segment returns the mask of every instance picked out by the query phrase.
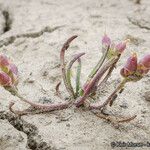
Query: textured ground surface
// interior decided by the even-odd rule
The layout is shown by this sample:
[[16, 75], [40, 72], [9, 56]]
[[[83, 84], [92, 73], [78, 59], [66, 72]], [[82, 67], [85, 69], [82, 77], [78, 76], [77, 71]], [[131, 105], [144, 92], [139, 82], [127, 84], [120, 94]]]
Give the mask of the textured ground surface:
[[[94, 64], [96, 63], [101, 55], [100, 49], [101, 43], [101, 37], [105, 31], [110, 35], [115, 42], [128, 38], [130, 38], [131, 42], [127, 50], [123, 55], [121, 60], [118, 64], [118, 68], [114, 72], [108, 84], [109, 88], [103, 89], [104, 98], [110, 92], [114, 89], [120, 79], [119, 70], [131, 52], [136, 51], [138, 56], [142, 56], [150, 51], [150, 1], [146, 0], [141, 0], [141, 4], [136, 4], [136, 0], [77, 0], [73, 1], [67, 0], [37, 0], [0, 0], [0, 52], [10, 56], [19, 69], [20, 75], [18, 89], [22, 95], [36, 102], [52, 102], [63, 101], [56, 97], [54, 88], [57, 82], [61, 80], [59, 64], [59, 54], [61, 46], [67, 38], [75, 34], [80, 35], [72, 44], [67, 54], [67, 60], [74, 54], [80, 52], [86, 52], [86, 56], [83, 57], [83, 62], [82, 79], [84, 80]], [[150, 75], [148, 75], [138, 83], [128, 84], [126, 89], [117, 99], [113, 107], [110, 109], [112, 114], [127, 115], [132, 115], [137, 114], [137, 118], [133, 121], [127, 124], [123, 124], [117, 129], [107, 122], [98, 118], [91, 113], [80, 109], [69, 108], [69, 109], [57, 112], [42, 114], [24, 116], [20, 119], [14, 116], [9, 112], [8, 107], [10, 100], [16, 100], [15, 109], [23, 109], [29, 106], [18, 101], [18, 99], [0, 87], [0, 150], [28, 150], [26, 149], [40, 150], [62, 149], [69, 150], [92, 150], [103, 149], [112, 150], [110, 143], [113, 141], [136, 142], [150, 142], [150, 102], [146, 100], [150, 100]], [[68, 95], [63, 86], [61, 88], [65, 97]], [[148, 147], [138, 148], [148, 150]], [[124, 149], [122, 148], [114, 148], [117, 149]]]

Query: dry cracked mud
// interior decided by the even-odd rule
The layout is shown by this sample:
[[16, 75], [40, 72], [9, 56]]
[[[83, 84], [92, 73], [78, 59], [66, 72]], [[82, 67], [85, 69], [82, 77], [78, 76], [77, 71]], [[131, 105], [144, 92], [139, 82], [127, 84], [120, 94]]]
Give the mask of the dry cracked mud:
[[[135, 50], [140, 57], [150, 52], [150, 12], [150, 1], [146, 0], [141, 0], [140, 3], [135, 0], [78, 0], [74, 1], [66, 0], [37, 0], [0, 0], [0, 53], [4, 53], [10, 57], [18, 67], [20, 76], [18, 88], [21, 94], [27, 98], [35, 102], [44, 102], [42, 103], [64, 101], [55, 96], [55, 86], [61, 79], [59, 56], [60, 49], [67, 38], [75, 34], [79, 36], [72, 44], [67, 53], [67, 59], [79, 52], [87, 52], [83, 59], [82, 78], [83, 82], [92, 68], [99, 59], [101, 55], [100, 47], [101, 45], [101, 38], [105, 31], [115, 42], [128, 38], [132, 39], [113, 74], [108, 82], [109, 88], [103, 89], [101, 99], [105, 99], [108, 93], [113, 90], [117, 83], [115, 80], [120, 80], [119, 70], [129, 55]], [[20, 118], [9, 112], [8, 107], [10, 100], [15, 101], [15, 109], [24, 109], [30, 106], [21, 102], [18, 98], [13, 96], [0, 86], [0, 149], [3, 150], [59, 150], [63, 149], [68, 150], [94, 150], [101, 149], [112, 150], [111, 142], [115, 141], [134, 142], [146, 142], [150, 140], [150, 101], [145, 99], [150, 90], [150, 75], [148, 75], [140, 81], [136, 83], [126, 85], [126, 88], [121, 95], [119, 95], [110, 111], [114, 114], [125, 115], [137, 115], [137, 118], [128, 123], [120, 124], [118, 129], [111, 124], [95, 116], [90, 112], [85, 110], [74, 108], [69, 108], [65, 110], [41, 114], [23, 116]], [[62, 84], [61, 90], [65, 98], [68, 94]], [[123, 149], [134, 149], [130, 147], [124, 148], [115, 147], [116, 150]], [[148, 147], [140, 147], [136, 149], [148, 150]]]

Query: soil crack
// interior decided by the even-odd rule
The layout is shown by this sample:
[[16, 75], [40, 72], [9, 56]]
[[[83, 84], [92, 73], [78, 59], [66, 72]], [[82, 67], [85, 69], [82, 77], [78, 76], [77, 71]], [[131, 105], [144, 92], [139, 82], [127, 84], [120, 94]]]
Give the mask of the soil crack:
[[3, 29], [3, 33], [4, 33], [10, 30], [11, 29], [12, 21], [9, 11], [5, 10], [3, 10], [2, 13], [4, 17], [5, 23]]
[[24, 132], [27, 136], [27, 148], [31, 149], [32, 150], [54, 150], [54, 148], [53, 148], [47, 144], [47, 143], [42, 140], [40, 135], [38, 135], [38, 131], [37, 127], [29, 123], [28, 123], [22, 119], [8, 112], [0, 112], [0, 119], [5, 120], [3, 119], [7, 119], [11, 125], [19, 131], [20, 131]]
[[2, 40], [0, 40], [0, 49], [3, 45], [8, 46], [10, 44], [11, 44], [18, 38], [35, 38], [39, 37], [45, 33], [46, 32], [51, 33], [60, 28], [64, 26], [64, 25], [60, 26], [57, 26], [52, 28], [48, 26], [45, 27], [39, 31], [29, 33], [25, 33], [21, 34], [13, 35]]
[[128, 21], [134, 25], [138, 26], [138, 27], [143, 29], [150, 30], [150, 26], [148, 26], [144, 23], [145, 21], [143, 19], [143, 23], [130, 17], [127, 17]]

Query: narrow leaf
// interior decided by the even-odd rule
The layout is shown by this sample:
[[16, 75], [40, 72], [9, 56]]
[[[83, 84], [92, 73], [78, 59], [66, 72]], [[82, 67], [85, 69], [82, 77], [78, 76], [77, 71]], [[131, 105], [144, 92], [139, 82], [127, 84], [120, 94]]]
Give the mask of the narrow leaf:
[[82, 67], [81, 63], [81, 59], [79, 57], [78, 62], [78, 64], [76, 78], [76, 97], [80, 96], [79, 95], [79, 91], [81, 86], [80, 87], [80, 83], [81, 69], [81, 65]]
[[67, 89], [68, 87], [69, 91], [71, 91], [73, 97], [75, 98], [75, 94], [71, 83], [71, 70], [72, 66], [74, 63], [76, 61], [82, 56], [86, 53], [81, 53], [76, 55], [75, 55], [68, 65], [66, 74], [67, 78], [67, 82], [68, 86]]
[[84, 91], [83, 97], [82, 95], [81, 97], [77, 99], [75, 103], [77, 107], [78, 107], [83, 104], [85, 100], [91, 92], [91, 91], [96, 84], [101, 78], [104, 74], [112, 65], [116, 60], [118, 58], [112, 58], [112, 59], [107, 61], [103, 67], [98, 71], [96, 75], [95, 75], [87, 86], [85, 90]]
[[107, 56], [109, 50], [109, 46], [108, 45], [107, 49], [103, 50], [104, 52], [101, 58], [97, 64], [91, 72], [88, 77], [86, 84], [90, 81], [101, 67], [103, 64]]

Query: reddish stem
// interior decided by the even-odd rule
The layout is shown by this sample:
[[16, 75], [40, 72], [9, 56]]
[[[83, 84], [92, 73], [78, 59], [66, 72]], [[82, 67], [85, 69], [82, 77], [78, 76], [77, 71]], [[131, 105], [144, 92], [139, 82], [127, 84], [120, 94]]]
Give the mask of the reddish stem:
[[90, 109], [100, 109], [104, 107], [108, 104], [111, 103], [112, 104], [114, 99], [113, 99], [117, 92], [121, 89], [122, 89], [122, 88], [125, 84], [127, 81], [128, 80], [124, 79], [113, 92], [106, 100], [102, 105], [100, 102], [95, 103], [90, 105]]
[[59, 90], [60, 84], [61, 86], [61, 82], [62, 81], [58, 82], [55, 88], [56, 91], [56, 95], [60, 98], [62, 98], [61, 94]]
[[70, 37], [64, 44], [61, 50], [60, 54], [60, 58], [62, 73], [62, 75], [65, 86], [69, 94], [73, 96], [72, 90], [71, 92], [68, 86], [66, 75], [65, 60], [65, 51], [69, 48], [69, 44], [76, 38], [77, 38], [77, 35], [73, 35], [75, 36]]
[[[32, 102], [32, 106], [30, 102], [30, 104], [31, 106], [36, 108], [39, 110], [32, 113], [40, 113], [53, 111], [57, 110], [61, 110], [67, 108], [68, 108], [69, 104], [70, 103], [65, 103], [55, 104], [45, 105], [39, 104], [41, 105], [37, 104], [36, 106], [34, 102], [34, 106]], [[29, 114], [33, 112], [28, 111], [28, 109], [22, 111], [16, 110], [15, 110], [12, 108], [15, 103], [13, 102], [12, 101], [9, 105], [9, 110], [15, 114], [22, 115]]]
[[66, 102], [55, 104], [45, 104], [35, 103], [25, 99], [25, 98], [21, 96], [15, 88], [8, 88], [7, 90], [13, 95], [18, 97], [18, 98], [24, 102], [28, 103], [29, 104], [33, 107], [38, 109], [42, 109], [44, 111], [50, 111], [62, 109], [67, 108], [70, 104], [72, 102]]
[[78, 98], [75, 103], [76, 106], [78, 107], [83, 104], [85, 100], [88, 96], [95, 85], [101, 78], [104, 74], [111, 66], [116, 60], [116, 58], [114, 58], [112, 59], [107, 62], [106, 63], [97, 73], [90, 82], [87, 86], [85, 90], [84, 89], [84, 93], [83, 96]]

